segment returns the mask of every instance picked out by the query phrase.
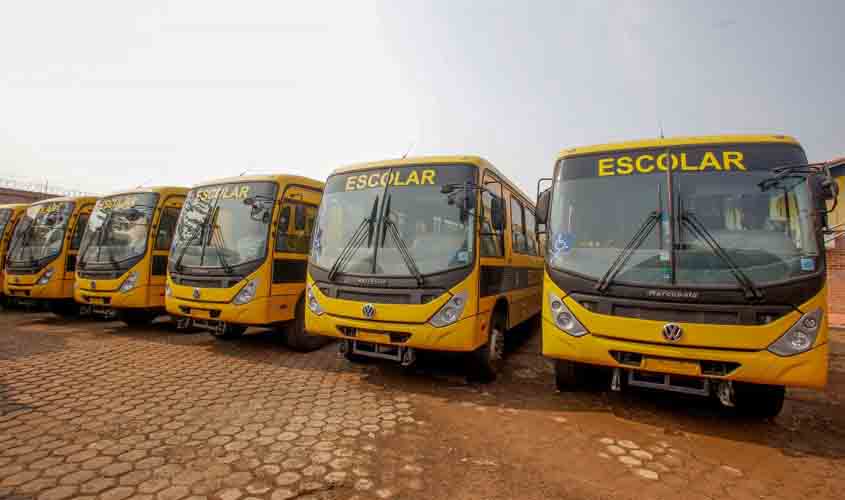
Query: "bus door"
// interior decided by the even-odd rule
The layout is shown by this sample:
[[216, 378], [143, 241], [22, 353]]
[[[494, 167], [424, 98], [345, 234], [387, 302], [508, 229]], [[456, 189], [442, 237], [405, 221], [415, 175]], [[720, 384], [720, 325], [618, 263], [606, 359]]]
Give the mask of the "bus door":
[[539, 311], [538, 307], [541, 297], [537, 292], [539, 282], [536, 278], [538, 259], [538, 251], [536, 238], [534, 234], [534, 219], [530, 207], [526, 207], [524, 202], [512, 193], [509, 193], [509, 217], [510, 235], [507, 239], [510, 246], [510, 250], [508, 262], [511, 267], [512, 279], [510, 284], [509, 301], [511, 305], [509, 317], [510, 327], [528, 319]]
[[481, 185], [485, 188], [481, 193], [481, 221], [479, 229], [479, 253], [480, 257], [479, 282], [479, 313], [483, 315], [489, 315], [492, 311], [499, 295], [508, 290], [506, 282], [508, 279], [507, 272], [510, 260], [504, 240], [505, 222], [506, 217], [502, 217], [501, 227], [497, 228], [493, 216], [494, 210], [498, 210], [505, 214], [503, 184], [488, 171], [484, 171]]
[[68, 249], [66, 254], [65, 261], [63, 292], [66, 295], [73, 296], [73, 284], [75, 280], [75, 272], [79, 249], [87, 227], [89, 218], [94, 208], [94, 204], [88, 204], [81, 207], [78, 211], [75, 219], [67, 231], [69, 240], [66, 240]]
[[165, 296], [165, 288], [168, 259], [177, 221], [185, 198], [181, 196], [169, 196], [161, 206], [158, 216], [158, 220], [150, 232], [154, 239], [151, 243], [152, 248], [149, 272], [149, 296], [150, 304], [164, 306]]
[[271, 292], [271, 318], [275, 321], [286, 321], [294, 318], [296, 305], [304, 290], [306, 278], [308, 256], [311, 246], [311, 239], [322, 192], [314, 188], [297, 185], [288, 185], [281, 198], [273, 246], [273, 258]]

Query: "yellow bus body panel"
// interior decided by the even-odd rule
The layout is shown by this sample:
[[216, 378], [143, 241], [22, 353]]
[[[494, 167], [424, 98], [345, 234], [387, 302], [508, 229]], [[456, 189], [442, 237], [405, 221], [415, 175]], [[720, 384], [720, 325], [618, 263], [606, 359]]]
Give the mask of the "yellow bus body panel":
[[[61, 250], [57, 257], [37, 273], [29, 274], [4, 275], [4, 290], [7, 295], [21, 299], [45, 301], [66, 300], [73, 299], [74, 294], [75, 270], [67, 268], [68, 258], [76, 254], [77, 250], [70, 250], [71, 239], [81, 213], [90, 213], [98, 198], [90, 196], [70, 197], [53, 198], [40, 201], [29, 206], [37, 205], [45, 203], [71, 202], [75, 204], [64, 237]], [[55, 273], [46, 285], [36, 285], [37, 280], [51, 267]]]
[[[275, 250], [275, 236], [282, 213], [283, 198], [289, 189], [296, 193], [296, 201], [319, 206], [324, 183], [309, 178], [293, 175], [254, 175], [221, 179], [205, 182], [194, 187], [212, 186], [231, 183], [272, 182], [277, 184], [277, 201], [273, 213], [266, 257], [260, 267], [238, 283], [226, 288], [198, 288], [200, 299], [195, 298], [195, 287], [175, 283], [168, 270], [167, 283], [173, 295], [164, 299], [167, 312], [173, 316], [202, 320], [211, 319], [242, 326], [268, 326], [293, 320], [295, 316], [297, 303], [304, 297], [305, 278], [298, 282], [274, 283], [274, 261], [297, 262], [307, 262], [308, 253], [279, 252]], [[255, 298], [247, 304], [237, 305], [232, 302], [243, 287], [255, 279], [259, 282]]]
[[[165, 276], [154, 277], [152, 271], [154, 255], [168, 255], [169, 251], [155, 250], [156, 230], [160, 223], [164, 207], [181, 207], [181, 202], [188, 192], [188, 188], [168, 186], [164, 187], [153, 187], [110, 194], [105, 197], [155, 193], [160, 195], [147, 237], [147, 249], [141, 261], [115, 279], [84, 279], [77, 270], [76, 278], [77, 286], [74, 293], [74, 300], [82, 305], [107, 306], [112, 309], [154, 309], [165, 310]], [[135, 271], [138, 276], [137, 285], [131, 291], [124, 293], [119, 292], [119, 288], [128, 275]], [[95, 280], [96, 288], [91, 285]]]
[[[660, 331], [667, 322], [605, 315], [591, 312], [569, 297], [546, 275], [544, 285], [542, 336], [542, 354], [547, 357], [625, 369], [638, 369], [652, 372], [699, 376], [764, 384], [817, 388], [824, 387], [827, 381], [829, 348], [826, 289], [821, 290], [815, 297], [800, 306], [802, 312], [823, 309], [823, 319], [814, 348], [804, 353], [787, 357], [778, 356], [768, 351], [767, 347], [785, 333], [802, 315], [794, 311], [777, 320], [765, 325], [718, 325], [677, 322], [684, 330], [684, 337], [677, 343], [667, 344]], [[573, 337], [557, 328], [553, 320], [548, 298], [549, 292], [561, 297], [574, 316], [582, 323], [589, 333], [579, 338]], [[724, 377], [704, 375], [699, 372], [690, 372], [691, 365], [698, 369], [698, 361], [714, 361], [738, 363], [739, 367]], [[643, 364], [639, 367], [618, 363], [612, 355], [612, 351], [632, 352], [643, 355]]]
[[[459, 164], [472, 165], [479, 169], [479, 178], [487, 172], [502, 181], [509, 196], [503, 196], [507, 222], [504, 231], [504, 255], [497, 257], [480, 256], [479, 235], [476, 229], [476, 259], [469, 275], [446, 292], [425, 304], [394, 304], [376, 303], [376, 318], [366, 319], [361, 311], [367, 301], [338, 299], [326, 296], [314, 285], [312, 289], [324, 312], [319, 316], [306, 307], [305, 326], [308, 333], [348, 340], [358, 340], [376, 344], [409, 347], [426, 350], [461, 352], [473, 351], [487, 343], [492, 314], [497, 303], [505, 303], [507, 311], [507, 327], [511, 328], [540, 313], [541, 277], [544, 256], [521, 254], [513, 251], [511, 237], [511, 196], [516, 198], [533, 212], [534, 208], [531, 199], [485, 159], [477, 156], [454, 155], [407, 158], [363, 163], [336, 169], [331, 175], [361, 172], [373, 169], [413, 165], [446, 165]], [[534, 285], [481, 296], [481, 274], [483, 268], [528, 268], [537, 275]], [[467, 291], [467, 300], [462, 317], [450, 326], [438, 328], [428, 322], [454, 294]], [[398, 342], [391, 340], [390, 333], [410, 335], [406, 341]], [[342, 329], [355, 329], [356, 337], [344, 336]], [[309, 287], [315, 283], [309, 274], [308, 279]], [[366, 291], [367, 287], [360, 287], [360, 291]]]
[[29, 206], [28, 204], [8, 204], [4, 205], [0, 205], [0, 210], [10, 209], [12, 213], [9, 221], [6, 226], [4, 231], [0, 236], [0, 292], [6, 295], [5, 276], [5, 259], [16, 225]]

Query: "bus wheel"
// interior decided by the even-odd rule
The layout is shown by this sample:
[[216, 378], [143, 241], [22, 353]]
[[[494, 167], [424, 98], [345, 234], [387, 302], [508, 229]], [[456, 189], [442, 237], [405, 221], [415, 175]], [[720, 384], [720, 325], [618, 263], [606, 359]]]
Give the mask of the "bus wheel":
[[473, 359], [470, 367], [471, 373], [467, 376], [471, 382], [487, 383], [494, 381], [498, 373], [501, 369], [504, 352], [505, 321], [503, 314], [496, 314], [492, 322], [488, 342], [471, 354]]
[[224, 340], [232, 340], [238, 338], [244, 334], [247, 328], [246, 326], [236, 325], [226, 323], [221, 330], [211, 330], [211, 334], [217, 339]]
[[296, 307], [294, 320], [290, 322], [287, 326], [285, 334], [285, 343], [290, 349], [301, 352], [308, 352], [316, 350], [326, 345], [331, 340], [327, 337], [312, 335], [306, 332], [305, 327], [305, 321], [304, 300], [300, 299]]
[[735, 406], [738, 413], [750, 417], [763, 419], [776, 417], [781, 411], [783, 407], [785, 396], [785, 388], [781, 386], [764, 385], [760, 384], [740, 383], [736, 382], [733, 384], [734, 390]]
[[582, 389], [587, 386], [588, 379], [587, 375], [588, 367], [582, 364], [566, 360], [559, 359], [555, 361], [554, 369], [555, 373], [555, 382], [557, 390], [561, 392], [567, 392]]
[[150, 325], [156, 317], [156, 314], [145, 310], [137, 310], [127, 309], [118, 311], [118, 319], [122, 322], [131, 327], [138, 327]]
[[73, 301], [57, 301], [50, 304], [49, 311], [58, 316], [65, 319], [69, 319], [78, 317], [80, 313], [80, 305]]

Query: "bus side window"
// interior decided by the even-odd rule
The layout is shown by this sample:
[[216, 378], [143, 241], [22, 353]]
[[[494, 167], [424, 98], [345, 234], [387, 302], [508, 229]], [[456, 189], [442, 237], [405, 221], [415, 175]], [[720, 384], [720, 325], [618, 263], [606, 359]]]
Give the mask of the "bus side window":
[[159, 222], [156, 237], [154, 249], [161, 251], [170, 249], [175, 231], [176, 225], [180, 211], [180, 209], [176, 207], [166, 207], [162, 212]]
[[290, 202], [285, 202], [282, 208], [277, 232], [276, 247], [277, 252], [299, 253], [306, 254], [310, 251], [312, 233], [318, 208], [309, 204]]
[[78, 250], [82, 239], [86, 230], [90, 214], [80, 214], [78, 218], [70, 244], [70, 250]]
[[512, 251], [519, 253], [528, 253], [523, 221], [523, 206], [515, 197], [511, 197], [511, 222], [512, 244]]
[[481, 256], [486, 257], [500, 257], [504, 255], [503, 246], [502, 231], [495, 231], [490, 218], [492, 199], [498, 197], [487, 191], [482, 191], [483, 217], [481, 221], [480, 234], [480, 246]]
[[529, 209], [524, 210], [525, 228], [525, 234], [528, 254], [534, 256], [538, 256], [538, 249], [535, 216]]

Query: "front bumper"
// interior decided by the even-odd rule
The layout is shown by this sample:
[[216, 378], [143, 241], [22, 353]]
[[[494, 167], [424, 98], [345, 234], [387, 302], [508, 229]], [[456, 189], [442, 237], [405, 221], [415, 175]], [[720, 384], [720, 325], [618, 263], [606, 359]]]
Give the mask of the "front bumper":
[[167, 312], [173, 316], [204, 320], [213, 320], [238, 325], [266, 326], [273, 323], [270, 313], [271, 304], [269, 297], [259, 297], [244, 305], [236, 305], [232, 303], [217, 303], [196, 301], [172, 297], [166, 297], [165, 303]]
[[481, 345], [483, 336], [479, 333], [479, 329], [488, 326], [477, 316], [466, 317], [449, 326], [438, 328], [427, 323], [415, 324], [369, 321], [335, 316], [325, 313], [319, 316], [306, 309], [305, 328], [311, 334], [349, 340], [355, 340], [377, 344], [399, 346], [427, 350], [461, 352], [473, 351]]
[[118, 309], [164, 309], [164, 302], [161, 291], [162, 287], [141, 286], [133, 289], [128, 292], [124, 293], [117, 291], [104, 291], [77, 289], [74, 294], [75, 301], [83, 305], [102, 306]]
[[[746, 351], [669, 346], [615, 339], [589, 334], [579, 338], [573, 337], [561, 331], [548, 319], [544, 318], [542, 330], [542, 352], [545, 357], [625, 369], [642, 369], [646, 368], [619, 363], [610, 353], [614, 351], [639, 354], [644, 357], [675, 360], [735, 363], [740, 365], [725, 376], [699, 375], [709, 378], [794, 387], [823, 388], [827, 383], [829, 346], [826, 342], [804, 353], [788, 357], [778, 356], [766, 350], [756, 351]], [[689, 375], [687, 371], [660, 370], [648, 369], [655, 372]]]
[[73, 279], [64, 280], [54, 276], [46, 285], [28, 284], [17, 284], [9, 282], [11, 277], [7, 274], [6, 279], [6, 291], [9, 296], [16, 299], [31, 300], [67, 300], [73, 298]]

